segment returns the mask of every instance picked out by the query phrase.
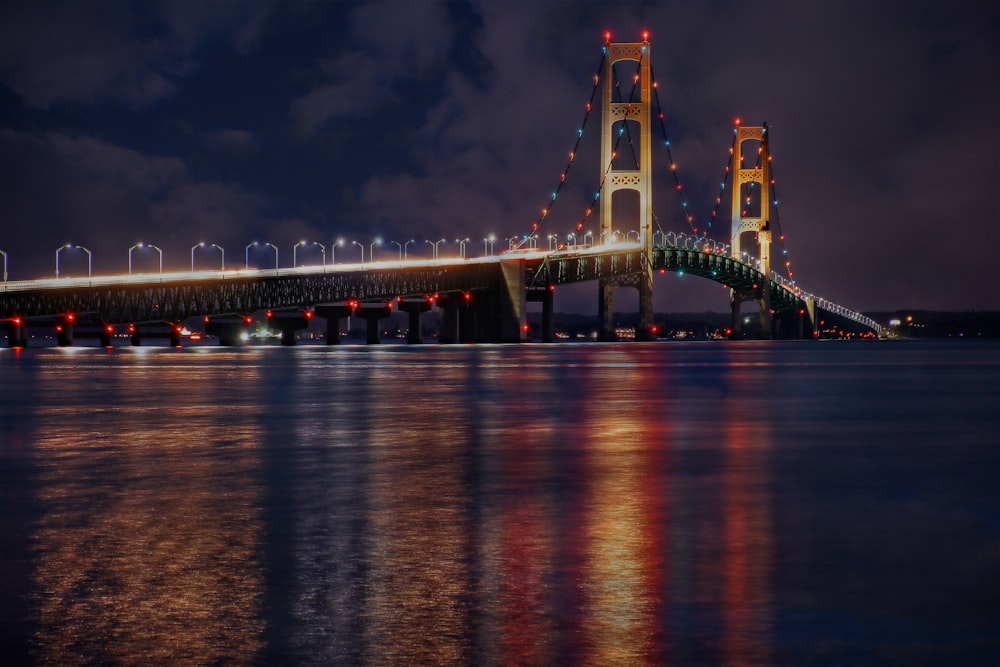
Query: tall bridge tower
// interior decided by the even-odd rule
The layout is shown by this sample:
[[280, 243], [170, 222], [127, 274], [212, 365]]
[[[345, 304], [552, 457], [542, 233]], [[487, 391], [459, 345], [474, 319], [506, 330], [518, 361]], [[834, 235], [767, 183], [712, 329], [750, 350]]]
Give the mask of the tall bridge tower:
[[[651, 150], [651, 66], [648, 33], [644, 33], [642, 43], [606, 43], [607, 52], [603, 74], [602, 138], [601, 167], [607, 169], [601, 194], [600, 225], [601, 238], [606, 242], [612, 241], [614, 229], [613, 208], [614, 193], [620, 190], [637, 190], [639, 211], [638, 230], [639, 240], [643, 250], [642, 272], [617, 279], [599, 280], [599, 304], [600, 338], [606, 341], [615, 339], [612, 303], [614, 289], [625, 286], [636, 287], [639, 292], [639, 325], [636, 332], [636, 339], [648, 339], [653, 321], [653, 304]], [[640, 136], [640, 152], [638, 169], [615, 169], [616, 140], [613, 130], [616, 123], [638, 123]], [[614, 64], [624, 60], [637, 61], [639, 66], [640, 101], [612, 102], [612, 95], [614, 88]]]
[[[771, 240], [770, 221], [771, 185], [767, 127], [766, 123], [761, 126], [737, 126], [734, 146], [733, 165], [731, 258], [741, 261], [742, 249], [742, 234], [754, 231], [759, 247], [760, 270], [764, 277], [760, 284], [749, 290], [731, 289], [731, 330], [737, 335], [741, 327], [740, 307], [743, 302], [755, 301], [759, 304], [760, 338], [771, 338], [770, 249]], [[747, 168], [743, 168], [744, 142], [749, 140], [759, 141], [757, 165]], [[758, 187], [758, 215], [754, 216], [750, 205], [752, 198], [747, 194], [755, 183]], [[750, 188], [743, 189], [748, 183]]]

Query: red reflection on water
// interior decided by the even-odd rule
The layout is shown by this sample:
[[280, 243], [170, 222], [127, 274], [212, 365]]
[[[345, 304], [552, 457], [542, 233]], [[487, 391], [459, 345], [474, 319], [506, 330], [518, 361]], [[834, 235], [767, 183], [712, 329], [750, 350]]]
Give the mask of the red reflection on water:
[[[720, 570], [722, 575], [722, 611], [724, 630], [722, 652], [727, 665], [762, 665], [771, 663], [771, 606], [770, 581], [773, 546], [770, 510], [769, 477], [767, 461], [770, 447], [770, 425], [763, 422], [767, 417], [742, 408], [726, 411], [724, 419], [724, 449], [722, 485], [722, 541]], [[734, 383], [748, 380], [746, 367], [732, 370]], [[749, 382], [740, 389], [752, 392]]]

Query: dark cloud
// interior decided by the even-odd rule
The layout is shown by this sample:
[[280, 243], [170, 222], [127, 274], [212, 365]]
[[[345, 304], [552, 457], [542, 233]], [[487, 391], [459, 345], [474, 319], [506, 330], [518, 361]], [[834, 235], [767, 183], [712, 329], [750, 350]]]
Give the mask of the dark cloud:
[[[569, 160], [593, 85], [605, 28], [626, 42], [651, 29], [653, 64], [675, 161], [697, 226], [705, 229], [728, 157], [733, 117], [770, 125], [781, 224], [795, 276], [806, 289], [856, 308], [1000, 308], [989, 269], [1000, 205], [995, 195], [995, 120], [1000, 112], [1000, 95], [993, 81], [1000, 65], [1000, 9], [985, 1], [881, 1], [653, 3], [489, 2], [233, 3], [16, 2], [0, 8], [0, 215], [0, 247], [10, 253], [13, 278], [50, 274], [52, 250], [68, 240], [94, 247], [95, 271], [122, 271], [128, 246], [140, 239], [164, 246], [167, 266], [185, 268], [191, 245], [203, 240], [225, 245], [233, 257], [250, 240], [271, 241], [288, 252], [298, 240], [443, 238], [476, 239], [521, 234], [550, 206], [543, 233], [567, 234], [581, 218], [600, 181], [598, 117], [590, 118], [566, 185], [553, 206], [549, 198]], [[724, 309], [728, 303], [721, 287], [668, 275], [657, 289], [657, 309]], [[653, 152], [656, 218], [666, 230], [688, 228], [662, 151]], [[557, 307], [595, 309], [590, 289], [566, 290]], [[711, 232], [727, 236], [728, 205]]]

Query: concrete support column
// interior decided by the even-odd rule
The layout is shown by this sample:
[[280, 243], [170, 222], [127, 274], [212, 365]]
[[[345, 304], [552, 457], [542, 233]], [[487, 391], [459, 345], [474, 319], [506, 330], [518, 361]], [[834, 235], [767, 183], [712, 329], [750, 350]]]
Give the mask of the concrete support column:
[[612, 306], [613, 302], [613, 293], [616, 287], [612, 281], [604, 280], [599, 280], [599, 290], [598, 313], [599, 322], [598, 337], [598, 341], [615, 341], [617, 338], [614, 331], [613, 310]]
[[14, 318], [0, 323], [0, 327], [8, 333], [8, 348], [27, 347], [27, 342], [26, 323], [19, 318]]
[[553, 305], [554, 303], [554, 285], [550, 285], [540, 288], [533, 288], [528, 291], [527, 296], [527, 300], [531, 302], [540, 302], [542, 305], [542, 324], [541, 339], [543, 343], [550, 343], [555, 341]]
[[205, 317], [205, 333], [211, 335], [218, 337], [220, 346], [239, 346], [244, 344], [243, 334], [248, 334], [250, 323], [247, 318], [213, 318]]
[[409, 316], [408, 329], [408, 336], [407, 340], [409, 344], [418, 344], [422, 343], [421, 329], [421, 314], [430, 310], [432, 301], [428, 298], [421, 298], [417, 299], [404, 299], [399, 301], [399, 308], [402, 312], [406, 312]]
[[142, 341], [141, 334], [138, 326], [134, 324], [130, 324], [128, 327], [128, 331], [130, 335], [130, 342], [132, 346], [141, 346]]
[[459, 341], [462, 343], [475, 343], [477, 334], [476, 329], [476, 313], [470, 301], [471, 297], [470, 292], [459, 295], [458, 315], [459, 327]]
[[341, 333], [340, 322], [345, 318], [350, 316], [356, 311], [358, 306], [355, 302], [346, 302], [341, 304], [333, 304], [317, 305], [314, 309], [315, 315], [325, 318], [327, 323], [326, 330], [326, 345], [337, 345], [341, 344]]
[[380, 320], [384, 319], [390, 316], [391, 312], [391, 306], [380, 304], [373, 305], [369, 304], [364, 304], [358, 311], [358, 315], [367, 320], [366, 341], [367, 344], [379, 344], [381, 339]]
[[760, 295], [757, 300], [759, 308], [759, 313], [760, 321], [758, 339], [772, 339], [772, 315], [770, 305], [770, 284], [769, 280], [765, 279], [764, 283], [760, 288]]
[[101, 347], [112, 347], [114, 330], [114, 325], [106, 323], [102, 325], [99, 337]]
[[460, 295], [449, 294], [447, 295], [440, 295], [437, 301], [440, 317], [439, 343], [444, 344], [452, 344], [458, 342], [459, 330], [459, 317]]
[[297, 344], [296, 333], [300, 330], [309, 328], [312, 313], [307, 311], [306, 313], [273, 313], [271, 320], [271, 325], [279, 329], [282, 332], [281, 341], [282, 346], [293, 346]]
[[740, 313], [740, 307], [742, 300], [736, 289], [730, 289], [730, 339], [734, 340], [738, 340], [742, 338], [742, 319]]
[[651, 341], [657, 339], [651, 330], [654, 323], [653, 300], [653, 284], [652, 265], [651, 258], [639, 279], [638, 289], [639, 293], [639, 320], [635, 335], [635, 341]]
[[55, 329], [57, 336], [57, 345], [61, 347], [73, 346], [73, 340], [75, 316], [70, 314], [57, 317]]

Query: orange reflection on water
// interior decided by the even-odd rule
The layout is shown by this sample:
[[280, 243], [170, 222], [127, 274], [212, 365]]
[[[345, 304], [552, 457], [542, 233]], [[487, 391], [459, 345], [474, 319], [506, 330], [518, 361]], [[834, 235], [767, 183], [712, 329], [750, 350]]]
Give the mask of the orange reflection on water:
[[[259, 610], [262, 580], [256, 559], [261, 534], [258, 489], [253, 479], [258, 464], [255, 449], [259, 436], [254, 425], [239, 418], [227, 419], [229, 409], [205, 403], [203, 397], [172, 401], [170, 407], [157, 410], [147, 405], [130, 405], [124, 388], [120, 405], [86, 412], [67, 400], [63, 407], [51, 407], [36, 440], [44, 512], [33, 535], [39, 630], [33, 642], [33, 655], [42, 664], [207, 664], [225, 661], [251, 663], [261, 647]], [[124, 385], [139, 378], [120, 371]], [[157, 381], [170, 385], [169, 372], [164, 372]]]
[[[465, 549], [471, 532], [464, 515], [463, 460], [470, 427], [459, 414], [443, 412], [437, 394], [461, 383], [466, 370], [458, 367], [437, 368], [432, 378], [409, 377], [413, 384], [426, 389], [412, 394], [413, 401], [397, 403], [391, 419], [371, 420], [368, 435], [372, 471], [367, 512], [370, 570], [366, 580], [365, 617], [365, 662], [374, 665], [435, 665], [466, 664], [469, 660], [467, 635], [469, 575]], [[371, 384], [382, 387], [395, 379], [395, 368], [376, 369]]]
[[605, 369], [606, 383], [595, 383], [582, 432], [586, 434], [586, 475], [588, 483], [580, 518], [584, 533], [580, 568], [582, 665], [662, 665], [666, 654], [666, 643], [661, 626], [664, 559], [662, 536], [662, 502], [667, 491], [654, 483], [667, 446], [663, 429], [664, 417], [644, 401], [664, 378], [651, 376], [649, 369], [639, 364], [625, 364]]

